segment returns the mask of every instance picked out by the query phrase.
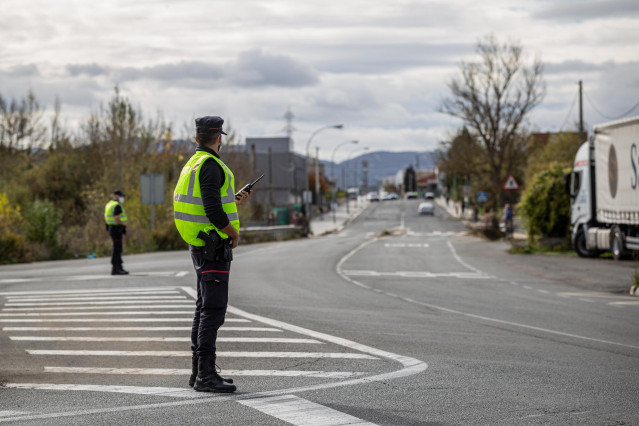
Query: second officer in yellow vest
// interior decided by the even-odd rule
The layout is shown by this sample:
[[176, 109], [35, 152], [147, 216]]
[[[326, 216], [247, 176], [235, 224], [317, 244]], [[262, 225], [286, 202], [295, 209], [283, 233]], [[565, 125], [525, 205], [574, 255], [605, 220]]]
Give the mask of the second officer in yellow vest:
[[218, 329], [223, 325], [227, 307], [229, 276], [233, 249], [238, 245], [240, 224], [237, 209], [250, 194], [243, 192], [236, 197], [234, 175], [218, 155], [222, 145], [223, 119], [214, 115], [195, 119], [197, 148], [195, 153], [183, 168], [174, 192], [174, 215], [176, 226], [181, 236], [188, 244], [197, 277], [197, 299], [191, 335], [192, 363], [192, 373], [189, 383], [196, 391], [213, 392], [234, 392], [236, 388], [232, 379], [220, 377], [216, 370], [216, 342]]
[[112, 199], [106, 204], [104, 216], [107, 230], [113, 242], [111, 259], [112, 267], [111, 275], [125, 275], [130, 273], [122, 268], [123, 236], [126, 232], [127, 216], [123, 206], [125, 194], [121, 191], [117, 190], [112, 193]]

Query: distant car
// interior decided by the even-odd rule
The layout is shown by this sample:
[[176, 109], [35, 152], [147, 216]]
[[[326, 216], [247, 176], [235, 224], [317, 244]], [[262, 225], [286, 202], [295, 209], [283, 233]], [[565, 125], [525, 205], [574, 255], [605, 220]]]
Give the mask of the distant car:
[[396, 200], [400, 198], [399, 197], [396, 193], [387, 193], [382, 197], [382, 201]]
[[433, 200], [435, 198], [435, 194], [432, 192], [426, 192], [424, 195], [424, 199], [429, 200]]
[[376, 192], [369, 192], [366, 196], [367, 201], [376, 202], [380, 201], [379, 196]]
[[419, 204], [417, 212], [421, 215], [426, 215], [426, 214], [430, 215], [434, 215], [434, 205], [431, 201], [427, 201]]

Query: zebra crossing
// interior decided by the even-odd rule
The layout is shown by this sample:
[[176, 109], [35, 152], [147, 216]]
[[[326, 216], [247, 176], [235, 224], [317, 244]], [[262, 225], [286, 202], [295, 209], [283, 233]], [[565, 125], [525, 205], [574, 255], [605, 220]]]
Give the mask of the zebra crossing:
[[[132, 357], [146, 357], [191, 358], [189, 346], [193, 309], [193, 298], [182, 288], [173, 287], [160, 290], [153, 289], [105, 290], [87, 290], [83, 292], [71, 292], [63, 291], [44, 294], [24, 294], [6, 295], [0, 314], [0, 325], [11, 341], [21, 345], [26, 355], [33, 357], [65, 357], [88, 358], [99, 364], [98, 357], [116, 357], [123, 362]], [[286, 345], [322, 347], [326, 342], [305, 337], [268, 337], [262, 336], [240, 337], [244, 333], [280, 334], [285, 331], [276, 327], [265, 327], [249, 319], [230, 314], [220, 331], [218, 357], [228, 363], [237, 358], [255, 358], [262, 359], [289, 358], [347, 360], [380, 360], [368, 354], [345, 352], [287, 350], [276, 351], [252, 350], [221, 350], [224, 343], [241, 344], [252, 344], [257, 347], [279, 345]], [[72, 367], [48, 364], [47, 358], [43, 367], [45, 375], [67, 374], [176, 375], [189, 376], [190, 369], [171, 368], [103, 367]], [[275, 370], [266, 368], [258, 370], [225, 369], [225, 374], [248, 376], [346, 378], [364, 375], [364, 372], [336, 371]], [[41, 348], [42, 343], [57, 342], [84, 343], [87, 347], [93, 343], [120, 343], [143, 344], [148, 342], [182, 344], [183, 350], [146, 350], [92, 349], [72, 347], [67, 349], [56, 349]], [[121, 323], [149, 323], [149, 326], [117, 327]], [[149, 336], [157, 332], [167, 332], [173, 335]], [[23, 385], [9, 383], [6, 387], [24, 387]], [[55, 383], [47, 383], [46, 388], [51, 389]], [[184, 326], [167, 326], [173, 323], [179, 323]], [[130, 304], [136, 305], [135, 310], [131, 310]], [[181, 331], [180, 336], [174, 335], [175, 331]], [[141, 335], [130, 336], [131, 331]], [[33, 383], [32, 388], [41, 387]]]
[[[42, 291], [1, 292], [0, 325], [3, 335], [24, 354], [24, 365], [36, 366], [35, 370], [2, 384], [5, 389], [27, 389], [41, 391], [105, 392], [167, 397], [188, 400], [215, 397], [210, 394], [196, 392], [187, 386], [190, 369], [190, 334], [194, 304], [195, 290], [189, 287], [172, 287], [150, 288], [131, 288]], [[229, 306], [226, 320], [218, 335], [218, 361], [224, 364], [224, 375], [242, 377], [241, 390], [250, 393], [253, 383], [260, 383], [259, 391], [264, 392], [264, 382], [269, 386], [267, 392], [286, 395], [289, 390], [330, 387], [338, 381], [355, 384], [378, 377], [390, 378], [419, 372], [428, 367], [424, 363], [364, 346], [353, 342], [256, 315]], [[289, 395], [301, 410], [314, 404]]]

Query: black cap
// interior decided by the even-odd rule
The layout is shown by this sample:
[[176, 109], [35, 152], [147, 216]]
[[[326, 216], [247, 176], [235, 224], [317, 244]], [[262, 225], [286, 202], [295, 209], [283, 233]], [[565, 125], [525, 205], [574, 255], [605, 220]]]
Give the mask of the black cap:
[[227, 135], [222, 129], [224, 121], [221, 117], [217, 116], [203, 116], [205, 117], [196, 118], [195, 120], [196, 132], [202, 134], [214, 134], [219, 133]]
[[120, 190], [116, 190], [112, 193], [115, 195], [121, 196], [123, 197], [126, 195]]

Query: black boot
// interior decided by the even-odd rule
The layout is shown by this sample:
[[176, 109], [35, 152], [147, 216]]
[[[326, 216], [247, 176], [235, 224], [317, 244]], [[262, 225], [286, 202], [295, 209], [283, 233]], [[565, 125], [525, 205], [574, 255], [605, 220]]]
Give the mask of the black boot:
[[198, 374], [194, 386], [194, 390], [201, 392], [228, 393], [236, 391], [236, 386], [232, 384], [227, 383], [219, 376], [215, 370], [215, 358], [212, 356], [200, 356], [198, 360]]
[[[194, 354], [193, 356], [192, 354], [192, 372], [189, 381], [189, 386], [192, 387], [194, 386], [197, 377], [198, 371], [198, 356]], [[222, 377], [222, 381], [232, 384], [234, 379]]]
[[112, 269], [111, 275], [124, 275], [128, 274], [128, 272], [123, 270], [124, 269], [119, 268], [114, 266]]
[[119, 267], [120, 272], [122, 275], [126, 275], [130, 273], [129, 272], [123, 269], [122, 264], [120, 264]]

